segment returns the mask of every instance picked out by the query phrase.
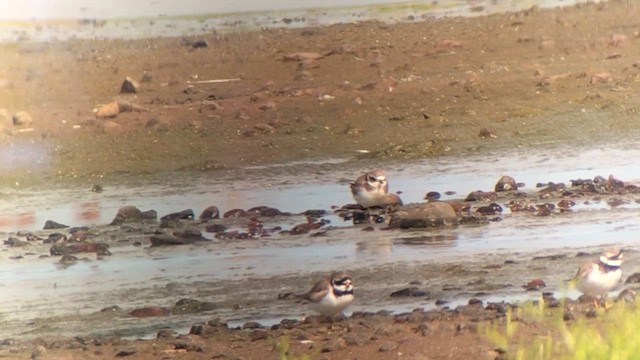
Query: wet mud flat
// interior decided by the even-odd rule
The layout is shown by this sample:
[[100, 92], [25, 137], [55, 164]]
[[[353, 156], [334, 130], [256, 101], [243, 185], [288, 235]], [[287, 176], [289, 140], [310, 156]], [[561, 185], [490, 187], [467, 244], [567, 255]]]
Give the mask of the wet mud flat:
[[[437, 336], [475, 334], [476, 347], [463, 346], [465, 354], [495, 351], [477, 332], [479, 323], [504, 318], [507, 308], [543, 298], [558, 311], [567, 311], [578, 318], [589, 311], [589, 302], [576, 302], [578, 295], [567, 283], [581, 263], [596, 256], [604, 247], [617, 246], [625, 250], [624, 278], [633, 278], [640, 255], [632, 238], [627, 240], [624, 232], [634, 233], [638, 211], [638, 187], [613, 177], [577, 180], [570, 184], [544, 183], [537, 191], [481, 192], [487, 197], [480, 200], [478, 191], [445, 201], [469, 205], [462, 217], [468, 219], [457, 226], [405, 230], [388, 228], [387, 222], [355, 224], [340, 219], [352, 217], [351, 210], [334, 209], [287, 213], [265, 206], [252, 209], [223, 209], [184, 210], [160, 215], [124, 206], [110, 225], [43, 230], [7, 234], [0, 274], [4, 292], [2, 351], [8, 355], [39, 350], [54, 355], [57, 351], [88, 352], [97, 358], [118, 353], [145, 358], [177, 352], [196, 359], [200, 356], [256, 356], [255, 345], [274, 353], [275, 339], [287, 339], [297, 351], [318, 351], [333, 357], [356, 346], [383, 353], [413, 346], [411, 342], [435, 331]], [[348, 270], [356, 284], [356, 300], [347, 311], [348, 319], [330, 324], [312, 314], [304, 303], [291, 298], [289, 294], [305, 292], [316, 279], [335, 269]], [[604, 231], [624, 234], [609, 242], [597, 241], [588, 246], [568, 242], [567, 246], [527, 248], [525, 236], [543, 236], [566, 229], [569, 237], [582, 236], [568, 229], [593, 226], [603, 227], [604, 222], [612, 226]], [[464, 246], [480, 233], [481, 240], [495, 244]], [[498, 204], [503, 210], [486, 214], [487, 204]], [[212, 347], [209, 338], [226, 344]], [[572, 306], [557, 305], [562, 298]], [[634, 287], [633, 280], [619, 289]]]

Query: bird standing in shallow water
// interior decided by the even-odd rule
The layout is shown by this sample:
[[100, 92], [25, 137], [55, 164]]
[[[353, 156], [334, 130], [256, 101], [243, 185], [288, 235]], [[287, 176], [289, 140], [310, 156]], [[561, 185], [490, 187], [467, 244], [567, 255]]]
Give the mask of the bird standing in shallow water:
[[330, 277], [326, 277], [317, 282], [307, 293], [300, 295], [301, 298], [308, 300], [312, 309], [324, 316], [333, 317], [341, 313], [354, 299], [354, 289], [351, 277], [343, 273], [335, 273]]
[[355, 201], [365, 209], [373, 207], [384, 207], [392, 205], [402, 205], [402, 201], [397, 194], [391, 193], [388, 192], [389, 185], [384, 171], [380, 169], [375, 169], [370, 171], [369, 171], [357, 178], [356, 181], [350, 184], [351, 192]]

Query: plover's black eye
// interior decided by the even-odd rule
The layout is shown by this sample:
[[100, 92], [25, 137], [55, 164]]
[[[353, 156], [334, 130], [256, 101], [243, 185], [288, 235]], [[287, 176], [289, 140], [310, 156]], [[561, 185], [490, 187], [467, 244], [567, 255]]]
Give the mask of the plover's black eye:
[[376, 182], [377, 179], [376, 178], [372, 176], [368, 176], [368, 181], [371, 182]]

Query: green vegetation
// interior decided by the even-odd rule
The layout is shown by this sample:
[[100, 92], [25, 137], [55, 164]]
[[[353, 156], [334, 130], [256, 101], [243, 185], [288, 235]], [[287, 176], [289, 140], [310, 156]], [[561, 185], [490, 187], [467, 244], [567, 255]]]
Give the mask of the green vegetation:
[[311, 358], [307, 355], [303, 354], [296, 354], [291, 352], [290, 347], [290, 340], [288, 336], [282, 336], [275, 340], [273, 346], [278, 355], [277, 360], [308, 360]]
[[[507, 351], [508, 358], [517, 360], [544, 359], [563, 360], [561, 359], [581, 360], [614, 359], [619, 360], [640, 359], [640, 340], [635, 336], [640, 336], [640, 309], [634, 304], [615, 303], [608, 311], [602, 308], [597, 309], [595, 319], [579, 315], [576, 320], [564, 321], [563, 303], [558, 309], [547, 309], [541, 299], [537, 304], [530, 303], [518, 309], [510, 310], [503, 321], [486, 328], [486, 337], [499, 347]], [[526, 326], [528, 332], [521, 331]]]

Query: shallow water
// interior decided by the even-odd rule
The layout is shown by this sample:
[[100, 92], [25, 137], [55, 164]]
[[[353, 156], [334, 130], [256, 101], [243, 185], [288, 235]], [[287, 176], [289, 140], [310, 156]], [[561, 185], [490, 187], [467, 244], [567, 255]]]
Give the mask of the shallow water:
[[[518, 285], [538, 276], [548, 281], [548, 291], [566, 292], [564, 281], [572, 276], [580, 261], [573, 254], [615, 244], [633, 252], [637, 247], [639, 205], [634, 201], [613, 208], [597, 197], [580, 204], [570, 213], [548, 217], [504, 213], [503, 220], [486, 225], [406, 231], [362, 230], [364, 225], [354, 226], [330, 214], [331, 227], [324, 237], [295, 236], [275, 234], [266, 239], [225, 242], [214, 241], [200, 245], [154, 249], [148, 247], [145, 234], [136, 235], [144, 246], [131, 246], [131, 238], [116, 227], [100, 226], [110, 222], [121, 205], [157, 210], [159, 215], [190, 208], [198, 215], [206, 206], [215, 205], [222, 210], [266, 205], [297, 214], [308, 209], [327, 209], [353, 202], [344, 179], [353, 179], [363, 171], [345, 159], [327, 160], [336, 171], [313, 172], [318, 163], [247, 169], [245, 173], [230, 173], [215, 179], [204, 173], [185, 180], [178, 177], [149, 180], [146, 186], [104, 184], [104, 193], [92, 193], [89, 188], [33, 191], [4, 189], [0, 213], [5, 214], [0, 225], [5, 238], [18, 230], [33, 230], [45, 236], [48, 232], [37, 231], [48, 219], [74, 226], [89, 226], [103, 239], [117, 240], [110, 257], [95, 261], [95, 255], [68, 267], [57, 264], [57, 258], [39, 258], [49, 247], [4, 248], [0, 261], [0, 286], [3, 290], [3, 308], [0, 313], [5, 325], [0, 336], [23, 335], [100, 333], [127, 336], [149, 336], [165, 325], [183, 330], [207, 317], [220, 316], [234, 324], [256, 319], [268, 324], [284, 317], [296, 317], [307, 311], [302, 304], [275, 302], [276, 293], [305, 291], [311, 278], [335, 269], [348, 269], [358, 280], [360, 298], [349, 311], [385, 309], [400, 311], [420, 307], [432, 308], [437, 297], [449, 300], [452, 307], [479, 293], [482, 300], [523, 300], [540, 295], [523, 291]], [[640, 171], [631, 160], [640, 156], [638, 143], [604, 145], [598, 148], [529, 153], [522, 151], [461, 159], [450, 157], [384, 164], [393, 191], [400, 191], [405, 203], [420, 202], [427, 191], [456, 192], [443, 198], [463, 198], [473, 190], [491, 190], [499, 177], [507, 173], [526, 185], [521, 190], [535, 192], [536, 182], [561, 182], [611, 174], [624, 181], [640, 184]], [[185, 297], [222, 304], [220, 310], [201, 314], [134, 320], [126, 316], [107, 317], [98, 310], [115, 304], [128, 311], [143, 305], [170, 306]], [[460, 283], [460, 292], [438, 292], [428, 299], [391, 300], [387, 295], [418, 278], [428, 287], [436, 289], [447, 283]], [[506, 259], [518, 259], [518, 270], [495, 273], [488, 279], [481, 268], [487, 263], [502, 264]], [[476, 269], [471, 277], [438, 273], [439, 264], [461, 264]], [[286, 230], [306, 220], [301, 216], [265, 219], [265, 227], [281, 226]], [[534, 255], [568, 253], [567, 261], [527, 265]], [[498, 284], [499, 288], [486, 292], [466, 286], [480, 279]], [[624, 268], [627, 276], [638, 269], [631, 253]], [[264, 180], [257, 186], [242, 179], [247, 175]], [[235, 303], [242, 304], [242, 310], [231, 310]], [[247, 289], [245, 284], [256, 286], [256, 290]], [[118, 239], [127, 241], [117, 246]]]
[[288, 0], [244, 2], [187, 0], [154, 0], [134, 1], [118, 0], [107, 2], [97, 0], [87, 1], [69, 0], [52, 2], [44, 0], [28, 0], [13, 2], [0, 0], [0, 41], [9, 42], [29, 40], [38, 41], [66, 40], [73, 38], [91, 39], [96, 38], [142, 38], [164, 36], [178, 36], [199, 35], [214, 32], [238, 31], [285, 27], [323, 26], [338, 23], [371, 20], [390, 22], [422, 20], [447, 16], [475, 16], [526, 9], [532, 6], [547, 7], [568, 6], [589, 1], [585, 0], [457, 0], [423, 1], [389, 0], [333, 0], [325, 1], [315, 0], [305, 1], [303, 6], [299, 1]]

